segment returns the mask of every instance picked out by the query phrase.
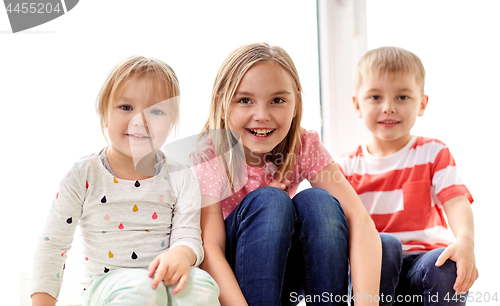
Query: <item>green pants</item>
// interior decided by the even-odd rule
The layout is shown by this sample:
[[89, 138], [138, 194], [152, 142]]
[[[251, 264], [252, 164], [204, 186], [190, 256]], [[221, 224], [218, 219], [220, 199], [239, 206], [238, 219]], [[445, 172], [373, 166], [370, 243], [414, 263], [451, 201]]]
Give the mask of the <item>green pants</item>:
[[83, 306], [102, 306], [106, 305], [113, 306], [166, 306], [213, 305], [220, 305], [218, 300], [219, 292], [218, 286], [213, 278], [206, 272], [196, 267], [192, 267], [190, 273], [189, 279], [182, 291], [174, 295], [172, 293], [174, 286], [168, 286], [161, 282], [155, 291], [151, 287], [153, 278], [149, 278], [147, 269], [119, 269], [111, 271], [97, 279], [85, 292], [83, 296], [84, 301]]

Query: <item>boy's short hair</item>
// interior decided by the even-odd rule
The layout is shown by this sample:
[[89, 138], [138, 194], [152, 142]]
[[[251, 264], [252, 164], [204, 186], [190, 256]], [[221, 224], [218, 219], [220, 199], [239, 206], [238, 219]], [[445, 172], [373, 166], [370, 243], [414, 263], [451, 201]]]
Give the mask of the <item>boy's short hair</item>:
[[[103, 130], [107, 125], [108, 106], [119, 98], [122, 91], [129, 81], [136, 79], [148, 81], [152, 90], [159, 92], [166, 95], [167, 99], [171, 99], [180, 95], [179, 83], [176, 75], [172, 68], [164, 62], [155, 58], [148, 58], [141, 56], [131, 56], [121, 61], [113, 67], [99, 92], [96, 102], [96, 110], [100, 118], [100, 123]], [[175, 126], [179, 119], [179, 100], [178, 98], [168, 102], [169, 108], [170, 122], [169, 131]]]
[[358, 63], [354, 76], [354, 89], [357, 93], [363, 81], [363, 77], [369, 74], [373, 74], [377, 76], [388, 75], [402, 75], [406, 76], [411, 75], [415, 77], [417, 84], [421, 85], [422, 93], [424, 92], [425, 76], [425, 70], [419, 57], [409, 51], [398, 47], [388, 46], [371, 50], [364, 54]]

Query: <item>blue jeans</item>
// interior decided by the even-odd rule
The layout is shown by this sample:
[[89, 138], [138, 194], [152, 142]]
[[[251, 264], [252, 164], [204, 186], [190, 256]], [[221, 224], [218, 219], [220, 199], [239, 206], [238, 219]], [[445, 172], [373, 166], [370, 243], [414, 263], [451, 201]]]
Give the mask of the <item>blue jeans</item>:
[[403, 254], [402, 253], [402, 244], [394, 235], [386, 233], [379, 233], [382, 244], [382, 260], [380, 290], [380, 300], [379, 305], [389, 306], [393, 304], [396, 289], [402, 267]]
[[435, 263], [440, 254], [444, 251], [444, 247], [420, 254], [404, 256], [403, 263], [399, 283], [396, 290], [396, 298], [403, 298], [402, 302], [395, 301], [394, 305], [423, 305], [427, 306], [450, 305], [465, 305], [466, 295], [458, 296], [454, 296], [453, 286], [455, 282], [457, 274], [455, 262], [449, 259], [440, 267], [436, 267]]
[[[247, 195], [225, 220], [226, 232], [226, 258], [234, 272], [243, 293], [249, 305], [286, 305], [295, 304], [305, 295], [311, 298], [307, 305], [347, 305], [349, 253], [348, 238], [348, 227], [343, 210], [339, 202], [325, 190], [318, 188], [309, 188], [299, 193], [292, 199], [282, 190], [272, 187], [261, 187]], [[387, 290], [394, 292], [398, 273], [388, 273]], [[399, 243], [399, 251], [402, 246], [395, 237], [388, 235], [386, 241]], [[391, 260], [387, 266], [395, 266], [399, 270], [401, 259], [399, 257], [399, 266]]]

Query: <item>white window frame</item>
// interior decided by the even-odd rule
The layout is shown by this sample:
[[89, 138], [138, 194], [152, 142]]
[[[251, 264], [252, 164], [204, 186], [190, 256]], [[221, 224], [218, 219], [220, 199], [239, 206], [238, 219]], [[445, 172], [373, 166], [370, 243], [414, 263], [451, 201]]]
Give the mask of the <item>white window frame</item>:
[[322, 120], [322, 141], [334, 158], [346, 152], [354, 150], [356, 145], [365, 142], [369, 139], [369, 133], [355, 113], [352, 101], [353, 91], [352, 78], [353, 72], [358, 60], [367, 50], [366, 0], [317, 0], [318, 12], [318, 23], [319, 41], [320, 75], [321, 84], [320, 89]]

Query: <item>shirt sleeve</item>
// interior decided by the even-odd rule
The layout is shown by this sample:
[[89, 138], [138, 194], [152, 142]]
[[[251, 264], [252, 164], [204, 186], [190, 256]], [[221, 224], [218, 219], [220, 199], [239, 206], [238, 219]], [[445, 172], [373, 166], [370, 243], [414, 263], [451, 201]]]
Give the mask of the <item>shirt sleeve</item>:
[[190, 168], [186, 168], [183, 172], [183, 179], [180, 187], [175, 206], [173, 211], [171, 236], [170, 241], [170, 248], [180, 245], [186, 246], [192, 249], [197, 258], [195, 266], [199, 266], [203, 260], [204, 256], [201, 237], [200, 219], [201, 207], [201, 199], [198, 182], [194, 173]]
[[64, 270], [64, 265], [68, 252], [71, 247], [73, 236], [76, 226], [81, 216], [87, 188], [85, 179], [81, 177], [76, 163], [60, 182], [58, 193], [57, 191], [46, 223], [37, 245], [33, 269], [32, 283], [31, 288], [30, 295], [39, 292], [47, 293], [57, 299], [62, 285]]
[[195, 174], [199, 184], [199, 189], [202, 196], [211, 196], [216, 198], [220, 200], [222, 199], [222, 192], [224, 187], [224, 183], [227, 177], [220, 175], [219, 164], [216, 159], [212, 159], [202, 162], [201, 161], [193, 166], [193, 170]]
[[460, 177], [458, 169], [452, 156], [447, 146], [443, 146], [437, 155], [432, 166], [433, 177], [432, 180], [432, 185], [439, 204], [441, 205], [453, 197], [460, 195], [465, 195], [471, 204], [473, 200], [472, 196]]
[[328, 165], [333, 162], [333, 159], [326, 148], [320, 140], [318, 133], [314, 131], [305, 131], [301, 138], [301, 150], [298, 163], [300, 164], [300, 171], [302, 178], [309, 180], [311, 179], [324, 168]]

